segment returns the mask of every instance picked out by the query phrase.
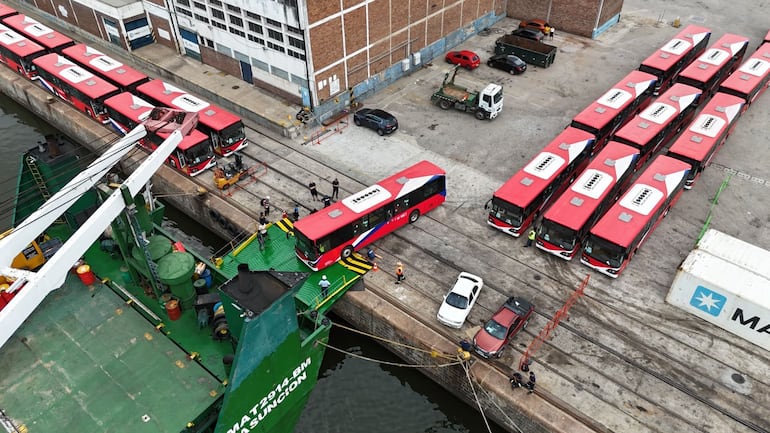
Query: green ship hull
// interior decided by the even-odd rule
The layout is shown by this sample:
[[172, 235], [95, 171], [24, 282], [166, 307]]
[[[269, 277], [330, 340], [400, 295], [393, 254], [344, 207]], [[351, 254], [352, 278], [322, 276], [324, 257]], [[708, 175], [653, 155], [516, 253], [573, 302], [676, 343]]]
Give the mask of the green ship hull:
[[[0, 351], [0, 409], [2, 418], [20, 431], [58, 432], [65, 431], [114, 432], [212, 432], [217, 433], [292, 432], [317, 379], [332, 324], [324, 314], [349, 288], [362, 284], [361, 277], [371, 266], [361, 259], [354, 266], [337, 264], [323, 271], [334, 284], [326, 300], [321, 298], [317, 275], [295, 257], [289, 219], [272, 224], [264, 251], [248, 237], [232, 251], [213, 261], [181, 250], [159, 226], [164, 208], [161, 204], [145, 214], [146, 204], [138, 197], [136, 222], [149, 234], [147, 251], [138, 247], [132, 236], [130, 216], [122, 216], [112, 224], [112, 236], [92, 246], [82, 258], [96, 276], [95, 282], [72, 271], [61, 288], [51, 293]], [[14, 223], [19, 223], [76, 173], [70, 152], [51, 159], [34, 149], [22, 157], [19, 192]], [[45, 234], [65, 240], [97, 204], [99, 193], [84, 198]]]

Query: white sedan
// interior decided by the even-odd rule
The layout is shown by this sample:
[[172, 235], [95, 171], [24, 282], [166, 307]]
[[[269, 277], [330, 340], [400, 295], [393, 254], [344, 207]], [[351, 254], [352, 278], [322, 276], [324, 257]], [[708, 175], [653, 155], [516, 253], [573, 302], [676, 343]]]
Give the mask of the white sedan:
[[461, 272], [458, 277], [453, 287], [445, 297], [439, 309], [437, 316], [438, 321], [445, 325], [455, 328], [460, 328], [463, 324], [468, 316], [476, 300], [483, 285], [483, 279], [477, 276], [466, 272]]

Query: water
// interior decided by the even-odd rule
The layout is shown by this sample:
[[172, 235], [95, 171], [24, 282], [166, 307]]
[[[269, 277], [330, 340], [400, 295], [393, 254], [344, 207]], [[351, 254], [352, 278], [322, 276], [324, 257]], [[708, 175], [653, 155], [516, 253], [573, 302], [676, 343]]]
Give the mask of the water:
[[[329, 349], [322, 365], [318, 383], [294, 433], [481, 433], [488, 432], [481, 416], [474, 410], [414, 369], [384, 366], [371, 361], [367, 361]], [[0, 93], [0, 146], [4, 156], [0, 161], [0, 232], [10, 226], [10, 213], [19, 165], [18, 156], [47, 134], [57, 132], [33, 114]], [[166, 214], [174, 220], [164, 223], [164, 227], [182, 236], [182, 230], [195, 236], [184, 235], [182, 239], [187, 248], [195, 249], [204, 256], [210, 256], [225, 243], [181, 213], [169, 207]], [[331, 345], [370, 359], [398, 362], [397, 358], [372, 340], [339, 328], [334, 328], [330, 340]], [[502, 429], [492, 426], [492, 433], [503, 433]]]

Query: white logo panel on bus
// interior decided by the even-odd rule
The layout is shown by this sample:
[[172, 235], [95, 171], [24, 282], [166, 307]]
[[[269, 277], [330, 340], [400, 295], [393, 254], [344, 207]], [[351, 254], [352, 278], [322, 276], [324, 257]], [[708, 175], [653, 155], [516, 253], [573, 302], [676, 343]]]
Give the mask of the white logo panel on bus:
[[25, 40], [25, 38], [2, 25], [0, 25], [0, 43], [7, 46], [14, 45], [19, 43]]
[[709, 114], [701, 114], [696, 121], [692, 123], [692, 125], [689, 129], [690, 132], [706, 136], [712, 138], [716, 137], [724, 128], [727, 123], [725, 119]]
[[770, 62], [762, 59], [751, 58], [741, 66], [739, 70], [744, 73], [746, 73], [757, 77], [761, 77], [767, 74], [768, 69], [770, 69]]
[[634, 212], [645, 216], [650, 214], [650, 213], [665, 196], [663, 192], [656, 188], [645, 184], [635, 184], [624, 196], [620, 202], [621, 206]]
[[678, 113], [677, 109], [670, 105], [659, 102], [655, 102], [638, 116], [642, 118], [642, 119], [659, 124], [663, 124]]
[[524, 167], [524, 171], [527, 173], [542, 179], [550, 179], [556, 171], [565, 165], [565, 159], [559, 156], [549, 152], [542, 152], [526, 166]]
[[99, 70], [104, 72], [108, 72], [119, 68], [123, 66], [123, 64], [109, 57], [102, 55], [100, 55], [89, 62], [90, 65]]
[[617, 110], [634, 97], [630, 92], [622, 89], [612, 88], [596, 101], [600, 104], [611, 108]]
[[595, 200], [599, 198], [602, 194], [614, 184], [614, 179], [612, 175], [595, 169], [587, 169], [578, 180], [574, 182], [571, 188], [574, 192], [588, 197]]
[[37, 38], [48, 34], [53, 33], [53, 30], [37, 22], [28, 18], [27, 21], [34, 22], [34, 24], [28, 26], [24, 29], [26, 33], [28, 33], [34, 37]]
[[378, 205], [391, 199], [391, 193], [384, 188], [378, 185], [373, 185], [365, 189], [343, 199], [342, 201], [344, 205], [352, 211], [359, 214], [373, 208]]
[[726, 62], [729, 57], [732, 57], [727, 51], [719, 49], [711, 48], [698, 58], [698, 62], [702, 62], [716, 66], [719, 66]]
[[186, 93], [177, 97], [172, 100], [172, 104], [176, 106], [185, 111], [194, 112], [198, 112], [206, 108], [210, 105], [209, 103], [200, 99], [193, 95]]
[[660, 49], [662, 51], [679, 56], [688, 50], [689, 50], [692, 45], [688, 41], [680, 39], [675, 38], [670, 41], [664, 46]]

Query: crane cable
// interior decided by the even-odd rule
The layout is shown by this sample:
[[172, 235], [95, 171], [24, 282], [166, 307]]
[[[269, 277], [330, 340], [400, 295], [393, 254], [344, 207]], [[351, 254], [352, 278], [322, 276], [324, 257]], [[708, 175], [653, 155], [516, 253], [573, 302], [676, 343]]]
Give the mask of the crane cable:
[[[433, 358], [440, 357], [447, 359], [454, 360], [455, 356], [448, 354], [439, 352], [434, 349], [428, 350], [420, 348], [384, 338], [376, 335], [361, 331], [355, 329], [338, 323], [332, 322], [333, 325], [349, 331], [357, 333], [380, 341], [383, 341], [392, 345], [412, 349], [416, 351], [428, 354]], [[455, 362], [447, 365], [454, 365], [458, 362]]]
[[460, 363], [464, 370], [466, 374], [467, 379], [472, 392], [479, 411], [483, 419], [488, 432], [491, 433], [491, 428], [485, 414], [482, 406], [475, 389], [470, 373], [467, 363], [460, 361]]
[[[518, 433], [524, 433], [522, 429], [517, 425], [515, 421], [508, 416], [507, 412], [496, 403], [495, 399], [489, 399], [489, 400], [507, 420], [514, 427]], [[490, 395], [490, 392], [483, 388], [481, 389], [488, 395]]]
[[455, 361], [442, 364], [418, 364], [400, 363], [375, 359], [368, 357], [333, 346], [323, 341], [318, 341], [321, 345], [352, 357], [385, 365], [398, 367], [421, 368], [441, 368], [459, 364], [462, 361]]

